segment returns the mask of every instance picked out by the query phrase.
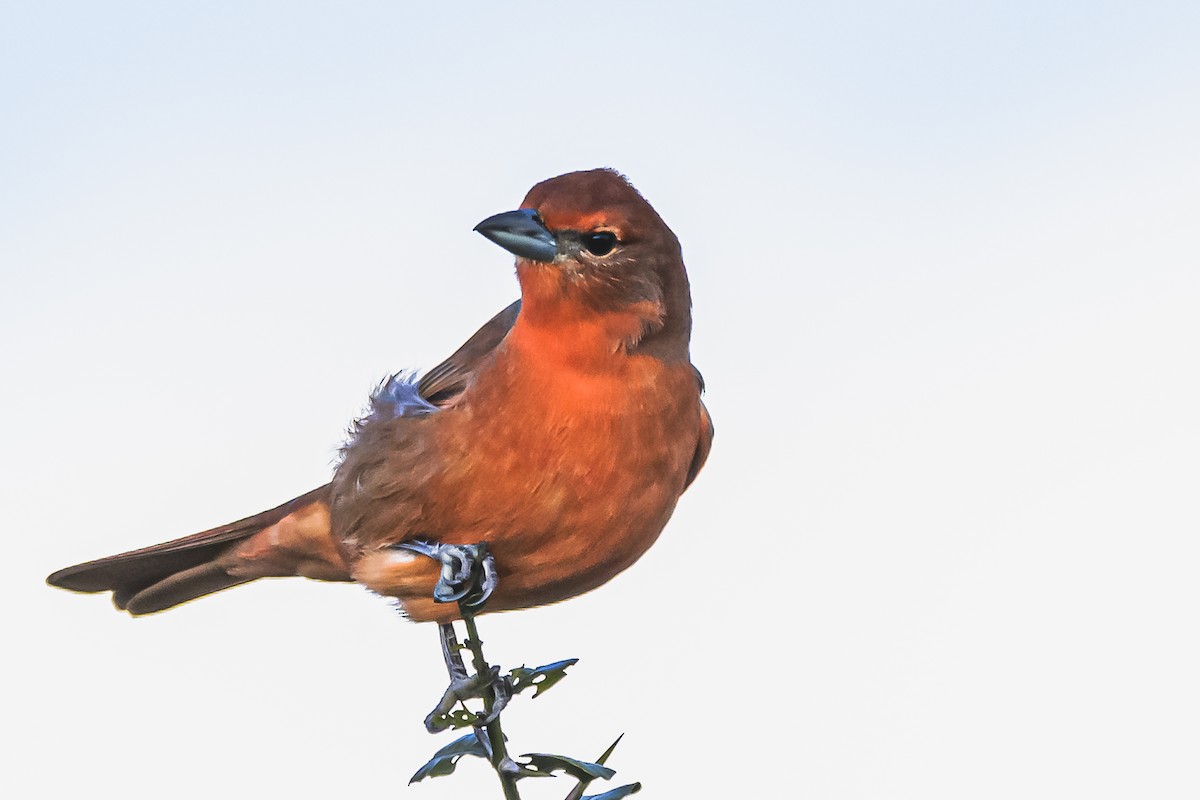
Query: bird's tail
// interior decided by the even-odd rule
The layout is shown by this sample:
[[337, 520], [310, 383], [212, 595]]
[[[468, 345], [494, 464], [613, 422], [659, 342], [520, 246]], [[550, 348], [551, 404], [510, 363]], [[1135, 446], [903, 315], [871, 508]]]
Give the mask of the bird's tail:
[[50, 585], [78, 592], [113, 592], [114, 605], [134, 615], [148, 614], [262, 577], [296, 575], [328, 580], [350, 580], [349, 575], [329, 533], [328, 484], [268, 511], [217, 528], [156, 545], [64, 568], [46, 578]]

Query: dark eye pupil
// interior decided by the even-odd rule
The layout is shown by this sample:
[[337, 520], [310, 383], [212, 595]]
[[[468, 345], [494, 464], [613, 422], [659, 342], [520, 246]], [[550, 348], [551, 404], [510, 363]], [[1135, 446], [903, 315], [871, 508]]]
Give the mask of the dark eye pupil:
[[615, 246], [616, 242], [616, 237], [613, 233], [604, 231], [585, 235], [583, 238], [583, 243], [586, 249], [591, 253], [598, 256], [602, 256], [611, 252]]

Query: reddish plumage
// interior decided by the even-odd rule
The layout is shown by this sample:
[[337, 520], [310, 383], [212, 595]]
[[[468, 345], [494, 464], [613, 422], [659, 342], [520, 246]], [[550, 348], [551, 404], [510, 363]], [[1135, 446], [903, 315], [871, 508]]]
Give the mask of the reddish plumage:
[[[141, 615], [258, 577], [296, 575], [326, 580], [354, 580], [381, 594], [396, 597], [414, 620], [457, 619], [457, 607], [431, 598], [438, 568], [430, 559], [395, 550], [393, 544], [410, 539], [463, 544], [487, 542], [496, 559], [500, 583], [486, 610], [505, 610], [550, 603], [593, 589], [630, 565], [653, 543], [708, 454], [713, 426], [700, 399], [701, 381], [689, 360], [690, 294], [678, 242], [661, 218], [622, 177], [606, 169], [563, 175], [534, 186], [521, 207], [535, 211], [559, 249], [552, 260], [516, 259], [523, 300], [496, 316], [458, 351], [420, 380], [418, 392], [440, 410], [412, 408], [396, 416], [382, 403], [358, 425], [331, 483], [275, 510], [203, 534], [61, 570], [48, 578], [52, 584], [81, 591], [112, 590], [118, 606]], [[599, 231], [615, 235], [615, 249], [598, 256], [579, 243]]]

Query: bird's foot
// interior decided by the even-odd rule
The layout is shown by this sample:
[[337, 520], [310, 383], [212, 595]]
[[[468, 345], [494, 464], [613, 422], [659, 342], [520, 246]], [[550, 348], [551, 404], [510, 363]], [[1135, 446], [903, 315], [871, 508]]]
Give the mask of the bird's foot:
[[416, 540], [397, 543], [396, 548], [424, 555], [440, 562], [441, 572], [433, 593], [434, 599], [442, 603], [459, 602], [461, 606], [471, 609], [482, 607], [498, 585], [495, 561], [485, 543], [461, 545], [434, 543]]
[[[500, 668], [486, 665], [477, 642], [460, 643], [452, 623], [440, 623], [439, 628], [442, 652], [451, 682], [441, 699], [425, 720], [427, 730], [435, 733], [448, 728], [474, 727], [477, 732], [496, 720], [514, 694], [512, 678], [500, 675]], [[433, 592], [434, 600], [443, 603], [457, 602], [468, 632], [474, 632], [473, 617], [496, 589], [498, 582], [495, 560], [485, 543], [461, 545], [412, 540], [395, 544], [394, 548], [423, 555], [439, 562], [442, 568]], [[470, 674], [464, 664], [461, 651], [468, 645], [473, 649], [476, 674]], [[473, 712], [467, 708], [465, 700], [484, 699], [485, 713]]]
[[[453, 679], [440, 701], [425, 719], [426, 728], [433, 734], [449, 728], [471, 726], [478, 729], [485, 727], [495, 720], [507, 705], [512, 696], [511, 684], [506, 676], [500, 676], [500, 667], [493, 667], [481, 673]], [[489, 698], [491, 707], [488, 713], [473, 712], [455, 707], [460, 703], [464, 703], [468, 700]]]
[[[452, 624], [444, 623], [439, 626], [443, 653], [450, 678], [450, 684], [439, 702], [425, 719], [426, 728], [433, 734], [449, 728], [472, 726], [478, 730], [494, 721], [508, 703], [513, 694], [513, 685], [510, 677], [500, 675], [500, 667], [492, 667], [473, 675], [468, 673], [463, 663], [460, 651], [464, 645], [459, 643]], [[486, 699], [490, 708], [487, 714], [468, 711], [464, 702], [471, 699]], [[462, 709], [455, 708], [460, 703], [464, 704]]]

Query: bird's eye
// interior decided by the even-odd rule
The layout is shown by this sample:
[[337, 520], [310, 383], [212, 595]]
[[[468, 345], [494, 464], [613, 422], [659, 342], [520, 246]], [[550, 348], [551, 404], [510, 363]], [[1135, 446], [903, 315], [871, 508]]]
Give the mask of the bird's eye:
[[616, 237], [613, 233], [606, 231], [597, 232], [583, 235], [583, 245], [592, 254], [598, 256], [604, 256], [611, 252], [614, 248], [617, 241]]

